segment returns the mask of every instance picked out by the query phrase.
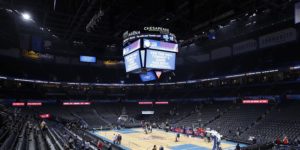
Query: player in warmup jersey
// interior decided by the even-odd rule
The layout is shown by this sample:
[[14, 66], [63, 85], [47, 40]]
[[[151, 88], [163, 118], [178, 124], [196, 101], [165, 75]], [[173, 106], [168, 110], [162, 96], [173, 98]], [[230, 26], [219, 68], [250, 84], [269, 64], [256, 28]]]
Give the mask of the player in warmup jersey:
[[211, 134], [211, 138], [213, 139], [213, 146], [212, 150], [220, 150], [220, 147], [222, 135], [217, 132], [218, 131], [212, 130], [210, 131], [206, 131], [206, 132]]

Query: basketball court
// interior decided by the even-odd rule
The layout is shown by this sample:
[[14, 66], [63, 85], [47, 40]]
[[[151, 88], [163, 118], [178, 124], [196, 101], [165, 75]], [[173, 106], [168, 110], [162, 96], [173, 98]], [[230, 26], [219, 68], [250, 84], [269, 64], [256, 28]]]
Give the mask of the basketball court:
[[[125, 149], [132, 150], [151, 150], [155, 144], [156, 145], [158, 149], [160, 146], [163, 146], [165, 150], [211, 150], [213, 146], [213, 142], [208, 143], [208, 142], [202, 139], [194, 137], [188, 137], [184, 135], [180, 136], [179, 142], [175, 142], [175, 138], [176, 134], [172, 132], [166, 132], [162, 130], [155, 129], [154, 128], [152, 133], [145, 134], [143, 129], [141, 128], [137, 128], [133, 129], [112, 130], [108, 131], [97, 131], [92, 133], [108, 141], [112, 142], [113, 137], [117, 134], [121, 134], [122, 136], [122, 140], [121, 147]], [[234, 150], [236, 145], [236, 143], [227, 141], [222, 141], [221, 146], [223, 150]], [[241, 144], [240, 143], [241, 147], [246, 146], [242, 144]]]

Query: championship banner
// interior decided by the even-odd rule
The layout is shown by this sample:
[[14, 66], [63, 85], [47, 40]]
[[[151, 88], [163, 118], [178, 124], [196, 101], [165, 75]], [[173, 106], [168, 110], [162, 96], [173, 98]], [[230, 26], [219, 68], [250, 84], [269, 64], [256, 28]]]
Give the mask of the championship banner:
[[31, 50], [29, 51], [24, 50], [26, 51], [22, 51], [24, 52], [22, 53], [24, 57], [35, 60], [39, 59], [46, 60], [53, 60], [54, 58], [54, 56], [50, 54], [42, 54]]
[[300, 21], [300, 2], [296, 2], [298, 3], [295, 3], [295, 24], [299, 23]]
[[27, 58], [34, 59], [35, 59], [35, 60], [40, 58], [40, 57], [39, 53], [32, 51], [23, 51], [23, 56]]

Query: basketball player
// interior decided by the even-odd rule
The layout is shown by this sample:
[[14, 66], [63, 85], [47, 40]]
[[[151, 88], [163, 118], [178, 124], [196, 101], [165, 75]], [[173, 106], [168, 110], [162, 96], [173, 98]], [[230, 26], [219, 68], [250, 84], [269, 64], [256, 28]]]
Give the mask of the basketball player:
[[152, 127], [153, 126], [149, 125], [149, 132], [152, 133]]
[[222, 135], [217, 132], [218, 131], [212, 130], [210, 131], [206, 131], [206, 132], [211, 134], [211, 138], [213, 139], [213, 146], [212, 150], [219, 150], [221, 140], [222, 136]]
[[148, 134], [146, 125], [144, 128], [145, 135], [146, 134]]
[[177, 133], [176, 136], [175, 142], [178, 142], [180, 137], [180, 133]]

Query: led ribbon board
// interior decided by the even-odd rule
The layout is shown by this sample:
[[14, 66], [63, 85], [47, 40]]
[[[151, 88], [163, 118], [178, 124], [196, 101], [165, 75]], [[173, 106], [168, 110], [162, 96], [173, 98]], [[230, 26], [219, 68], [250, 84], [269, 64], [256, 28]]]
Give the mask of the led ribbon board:
[[73, 106], [71, 105], [77, 106], [90, 105], [91, 105], [91, 102], [63, 102], [63, 105], [66, 106]]
[[13, 102], [12, 105], [13, 106], [17, 107], [21, 106], [25, 106], [25, 103], [23, 102]]
[[140, 77], [143, 82], [151, 81], [156, 80], [156, 76], [154, 72], [152, 71], [151, 71], [144, 73], [140, 74]]
[[245, 104], [268, 104], [269, 102], [269, 100], [265, 99], [259, 99], [255, 100], [243, 100], [242, 103]]

